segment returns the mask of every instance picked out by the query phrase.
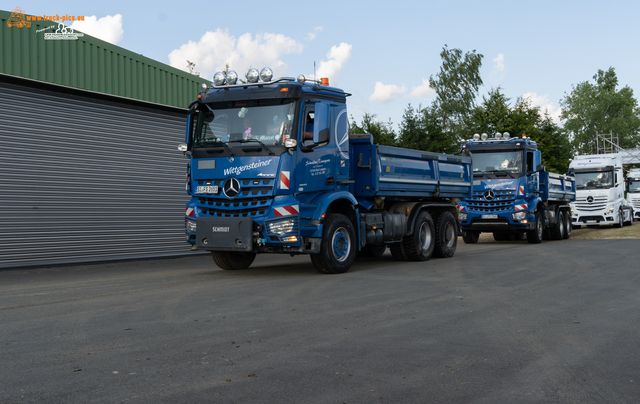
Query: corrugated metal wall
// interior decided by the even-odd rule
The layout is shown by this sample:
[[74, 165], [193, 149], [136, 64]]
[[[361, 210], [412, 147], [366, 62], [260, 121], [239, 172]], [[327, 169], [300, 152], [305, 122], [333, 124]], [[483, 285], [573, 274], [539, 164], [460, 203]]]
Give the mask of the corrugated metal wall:
[[9, 27], [6, 21], [10, 18], [11, 12], [0, 10], [0, 73], [97, 92], [182, 108], [187, 108], [188, 104], [196, 98], [202, 83], [211, 84], [210, 80], [204, 79], [88, 35], [84, 35], [75, 40], [46, 40], [44, 34], [57, 32], [58, 22], [46, 21], [29, 21], [30, 27]]
[[175, 147], [184, 139], [185, 114], [178, 112], [171, 112], [59, 92], [0, 82], [0, 268], [134, 258], [171, 256], [189, 253], [189, 245], [184, 242], [184, 205], [187, 199], [184, 185], [187, 160]]

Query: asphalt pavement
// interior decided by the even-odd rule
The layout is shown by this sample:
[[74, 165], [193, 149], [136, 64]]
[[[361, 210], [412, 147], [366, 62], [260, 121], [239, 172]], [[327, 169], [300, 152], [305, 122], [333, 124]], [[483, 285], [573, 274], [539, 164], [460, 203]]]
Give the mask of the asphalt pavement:
[[250, 270], [220, 271], [207, 254], [177, 258], [0, 271], [0, 403], [494, 403], [637, 403], [640, 399], [640, 244], [638, 240], [569, 240], [530, 245], [525, 241], [465, 245], [461, 241], [453, 258], [414, 262], [395, 262], [388, 252], [381, 258], [358, 259], [349, 272], [341, 275], [320, 275], [306, 256], [259, 255]]

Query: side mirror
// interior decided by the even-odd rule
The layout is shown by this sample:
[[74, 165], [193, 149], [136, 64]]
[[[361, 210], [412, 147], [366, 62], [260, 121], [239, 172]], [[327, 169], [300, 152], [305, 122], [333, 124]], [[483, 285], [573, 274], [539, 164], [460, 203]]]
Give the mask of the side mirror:
[[543, 165], [539, 164], [536, 168], [537, 173], [538, 172], [545, 171], [546, 169], [547, 168]]
[[328, 142], [330, 138], [330, 108], [328, 103], [322, 102], [316, 103], [314, 114], [314, 120], [313, 143], [318, 144]]

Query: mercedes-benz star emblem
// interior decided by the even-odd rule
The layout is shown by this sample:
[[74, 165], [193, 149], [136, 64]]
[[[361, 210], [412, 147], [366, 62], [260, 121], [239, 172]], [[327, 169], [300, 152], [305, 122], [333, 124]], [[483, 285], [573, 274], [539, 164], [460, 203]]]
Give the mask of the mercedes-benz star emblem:
[[495, 198], [495, 194], [493, 190], [486, 190], [484, 194], [484, 199], [487, 201], [493, 201]]
[[592, 196], [588, 196], [587, 198], [587, 202], [590, 203], [592, 203], [594, 199]]
[[240, 184], [238, 180], [234, 178], [230, 178], [225, 181], [225, 182], [223, 186], [223, 191], [225, 195], [229, 198], [233, 198], [237, 196], [240, 192]]

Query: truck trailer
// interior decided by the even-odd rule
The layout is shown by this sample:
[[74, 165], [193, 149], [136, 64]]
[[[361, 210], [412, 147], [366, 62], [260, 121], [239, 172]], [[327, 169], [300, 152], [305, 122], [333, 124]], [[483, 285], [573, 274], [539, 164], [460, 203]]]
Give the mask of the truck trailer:
[[509, 241], [523, 239], [525, 233], [529, 243], [540, 243], [544, 238], [557, 240], [569, 238], [571, 234], [570, 217], [570, 202], [575, 200], [575, 177], [548, 172], [541, 163], [541, 155], [536, 142], [525, 136], [521, 138], [512, 138], [508, 132], [495, 134], [493, 138], [489, 138], [487, 134], [477, 134], [462, 144], [461, 155], [468, 155], [472, 157], [473, 176], [473, 195], [461, 201], [459, 205], [459, 217], [465, 243], [477, 243], [479, 235], [483, 232], [491, 232], [496, 241]]
[[621, 227], [625, 224], [631, 224], [633, 217], [633, 209], [627, 203], [624, 197], [625, 187], [622, 158], [617, 152], [607, 154], [583, 155], [575, 156], [569, 166], [569, 172], [576, 177], [576, 200], [571, 204], [572, 210], [572, 222], [574, 228], [579, 228], [583, 225], [596, 226], [612, 225], [616, 227]]
[[338, 88], [329, 86], [328, 79], [308, 80], [304, 76], [274, 79], [270, 69], [266, 68], [259, 72], [253, 68], [246, 74], [246, 82], [238, 84], [236, 72], [216, 73], [212, 86], [204, 88], [189, 108], [185, 142], [178, 147], [189, 158], [186, 175], [186, 191], [192, 198], [186, 203], [185, 236], [192, 249], [210, 251], [214, 262], [224, 270], [247, 269], [260, 253], [309, 254], [315, 269], [322, 273], [344, 273], [351, 267], [357, 253], [380, 256], [388, 247], [396, 260], [424, 261], [434, 256], [450, 257], [455, 253], [457, 238], [456, 206], [451, 200], [471, 196], [471, 158], [375, 145], [370, 134], [350, 134], [346, 102], [349, 94]]

